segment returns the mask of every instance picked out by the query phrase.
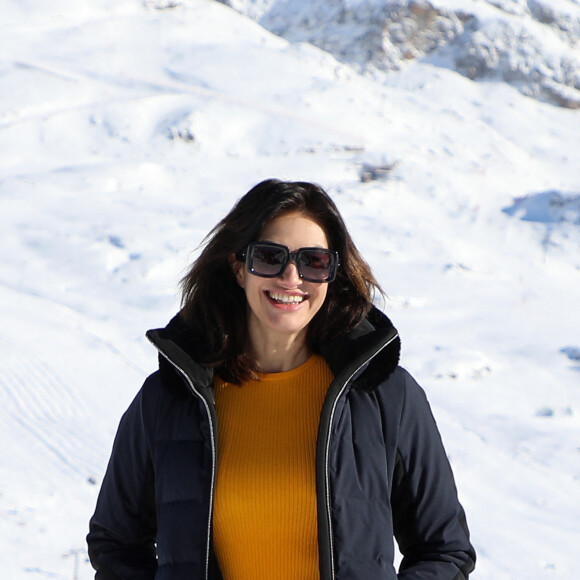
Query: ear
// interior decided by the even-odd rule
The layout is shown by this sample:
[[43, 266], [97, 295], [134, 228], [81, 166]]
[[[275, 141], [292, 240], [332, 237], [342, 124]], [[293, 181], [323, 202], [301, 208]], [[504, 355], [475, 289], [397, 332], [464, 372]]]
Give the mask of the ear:
[[246, 272], [245, 263], [241, 262], [236, 259], [235, 254], [231, 254], [228, 259], [228, 261], [233, 272], [239, 285], [243, 288], [245, 287], [245, 276]]

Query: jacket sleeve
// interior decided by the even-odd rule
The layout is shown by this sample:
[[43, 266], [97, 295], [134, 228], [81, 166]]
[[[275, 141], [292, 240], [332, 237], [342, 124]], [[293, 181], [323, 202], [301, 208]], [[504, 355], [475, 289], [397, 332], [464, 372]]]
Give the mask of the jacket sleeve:
[[149, 433], [150, 426], [147, 418], [145, 401], [148, 382], [143, 387], [121, 419], [106, 472], [98, 498], [95, 512], [90, 522], [87, 540], [90, 560], [96, 571], [95, 580], [153, 580], [157, 568], [155, 546], [156, 527], [153, 472], [152, 468]]
[[391, 497], [395, 535], [403, 558], [398, 575], [399, 580], [465, 580], [475, 566], [475, 553], [469, 539], [469, 533], [463, 509], [458, 500], [453, 474], [443, 446], [441, 438], [424, 392], [409, 374], [402, 370], [405, 384], [404, 399], [400, 416], [399, 437]]

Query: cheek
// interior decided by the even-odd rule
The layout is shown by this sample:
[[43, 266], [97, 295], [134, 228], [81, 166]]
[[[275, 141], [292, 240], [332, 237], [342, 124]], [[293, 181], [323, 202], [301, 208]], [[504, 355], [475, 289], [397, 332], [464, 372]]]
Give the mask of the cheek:
[[253, 311], [258, 306], [263, 291], [259, 285], [259, 280], [254, 276], [248, 275], [246, 271], [245, 275], [242, 275], [237, 279], [245, 294], [247, 304]]
[[323, 285], [325, 286], [320, 287], [314, 296], [314, 300], [315, 306], [317, 311], [321, 308], [325, 301], [327, 296], [327, 285]]

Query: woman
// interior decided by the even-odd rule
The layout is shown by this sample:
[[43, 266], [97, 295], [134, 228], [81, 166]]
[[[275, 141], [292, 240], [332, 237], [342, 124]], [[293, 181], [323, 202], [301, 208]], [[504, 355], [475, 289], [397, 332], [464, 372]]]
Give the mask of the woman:
[[[398, 364], [400, 342], [393, 324], [372, 305], [373, 291], [381, 291], [370, 269], [356, 249], [334, 203], [320, 187], [308, 183], [267, 180], [252, 188], [210, 233], [204, 249], [182, 282], [182, 310], [166, 327], [146, 334], [160, 354], [159, 371], [149, 377], [121, 421], [88, 536], [89, 552], [98, 580], [120, 579], [193, 580], [323, 580], [466, 579], [474, 566], [475, 556], [442, 443], [423, 391]], [[398, 575], [394, 568], [394, 536], [403, 556]]]

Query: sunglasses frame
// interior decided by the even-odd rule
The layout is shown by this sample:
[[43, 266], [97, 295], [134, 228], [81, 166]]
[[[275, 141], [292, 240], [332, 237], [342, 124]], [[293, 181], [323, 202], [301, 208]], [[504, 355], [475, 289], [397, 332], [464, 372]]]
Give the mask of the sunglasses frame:
[[[275, 278], [281, 276], [290, 262], [293, 261], [296, 265], [297, 271], [300, 278], [308, 282], [315, 283], [329, 283], [335, 280], [338, 268], [340, 264], [338, 252], [326, 248], [314, 247], [303, 247], [291, 252], [287, 246], [272, 242], [262, 241], [250, 242], [245, 249], [236, 252], [235, 256], [238, 261], [245, 263], [249, 273], [264, 278]], [[264, 274], [256, 272], [254, 267], [250, 267], [253, 261], [254, 253], [256, 246], [265, 246], [285, 251], [285, 259], [281, 266], [280, 271], [274, 274]], [[303, 275], [302, 270], [302, 266], [298, 258], [300, 253], [310, 251], [323, 252], [329, 255], [331, 259], [328, 277], [322, 280], [314, 280]]]

